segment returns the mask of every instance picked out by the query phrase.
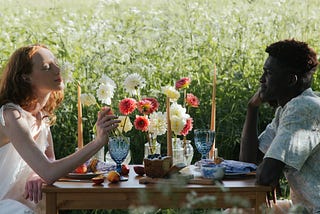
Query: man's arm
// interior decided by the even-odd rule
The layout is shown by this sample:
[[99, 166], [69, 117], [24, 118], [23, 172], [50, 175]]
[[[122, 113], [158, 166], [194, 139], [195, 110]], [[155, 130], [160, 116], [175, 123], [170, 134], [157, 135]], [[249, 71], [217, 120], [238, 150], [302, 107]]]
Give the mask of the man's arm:
[[259, 150], [258, 145], [258, 133], [257, 128], [258, 118], [258, 114], [259, 106], [261, 105], [262, 101], [259, 94], [259, 90], [250, 100], [248, 104], [247, 114], [246, 117], [242, 132], [240, 148], [240, 152], [239, 159], [241, 161], [247, 162], [256, 163], [260, 162], [263, 156], [262, 152]]
[[256, 181], [258, 184], [265, 185], [270, 185], [274, 188], [278, 185], [279, 179], [282, 173], [283, 169], [285, 165], [284, 163], [278, 160], [271, 158], [264, 158], [262, 162], [259, 166], [256, 173]]

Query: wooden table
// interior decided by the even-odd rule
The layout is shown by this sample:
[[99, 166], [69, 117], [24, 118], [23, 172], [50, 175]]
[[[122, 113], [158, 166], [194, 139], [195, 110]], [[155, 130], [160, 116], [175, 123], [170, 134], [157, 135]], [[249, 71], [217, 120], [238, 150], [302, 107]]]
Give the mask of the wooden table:
[[261, 213], [261, 207], [266, 206], [266, 193], [272, 189], [267, 186], [256, 185], [253, 177], [244, 177], [240, 178], [224, 179], [221, 185], [199, 185], [195, 184], [181, 185], [174, 183], [144, 184], [139, 184], [140, 177], [135, 174], [132, 165], [130, 168], [129, 180], [125, 182], [114, 183], [110, 183], [106, 180], [101, 186], [94, 186], [91, 181], [65, 181], [63, 182], [59, 181], [50, 186], [45, 185], [42, 190], [46, 195], [46, 214], [56, 214], [59, 210], [68, 209], [127, 209], [133, 206], [149, 205], [159, 208], [184, 208], [192, 203], [187, 201], [186, 196], [191, 193], [196, 194], [195, 198], [191, 202], [204, 196], [214, 196], [211, 199], [215, 198], [214, 203], [201, 203], [197, 202], [192, 208], [225, 208], [232, 207], [235, 200], [244, 199], [248, 203], [250, 207], [255, 208], [255, 213]]

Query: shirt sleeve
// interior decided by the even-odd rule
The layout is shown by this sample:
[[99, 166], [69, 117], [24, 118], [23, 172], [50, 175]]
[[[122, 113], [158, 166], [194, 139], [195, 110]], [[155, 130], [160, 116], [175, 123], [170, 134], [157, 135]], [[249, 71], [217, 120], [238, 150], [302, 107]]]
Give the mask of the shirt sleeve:
[[258, 138], [259, 142], [259, 149], [265, 154], [269, 148], [272, 142], [276, 135], [276, 133], [278, 126], [279, 116], [281, 111], [281, 107], [277, 108], [277, 109], [275, 113], [275, 117], [273, 118], [272, 122], [268, 124], [265, 130], [260, 134]]
[[312, 153], [320, 141], [319, 126], [320, 122], [319, 117], [320, 114], [319, 109], [319, 105], [312, 105], [314, 104], [305, 99], [301, 99], [296, 101], [290, 102], [283, 110], [282, 114], [279, 119], [279, 125], [275, 136], [270, 146], [265, 155], [265, 157], [273, 158], [279, 160], [292, 167], [298, 170], [300, 170], [304, 163]]

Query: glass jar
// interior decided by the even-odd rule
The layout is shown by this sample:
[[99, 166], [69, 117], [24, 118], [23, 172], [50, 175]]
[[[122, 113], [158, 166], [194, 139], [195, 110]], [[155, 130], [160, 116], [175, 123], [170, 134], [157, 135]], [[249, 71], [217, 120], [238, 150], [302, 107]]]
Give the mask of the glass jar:
[[191, 164], [194, 153], [194, 149], [192, 145], [191, 144], [191, 140], [185, 140], [185, 144], [183, 140], [182, 142], [184, 151], [184, 162], [187, 166]]
[[151, 143], [148, 142], [144, 144], [144, 157], [146, 158], [149, 156], [147, 155], [161, 154], [161, 145], [162, 144], [158, 143], [156, 140]]
[[182, 163], [186, 162], [184, 160], [184, 148], [183, 148], [181, 143], [181, 139], [177, 138], [172, 138], [172, 148], [173, 158], [172, 156], [173, 160], [173, 165], [178, 163]]
[[[103, 162], [105, 161], [104, 156], [105, 158], [105, 147], [103, 146], [97, 153], [93, 155], [93, 158], [95, 158], [100, 161]], [[94, 140], [95, 138], [95, 134], [92, 134], [91, 136], [91, 140]]]

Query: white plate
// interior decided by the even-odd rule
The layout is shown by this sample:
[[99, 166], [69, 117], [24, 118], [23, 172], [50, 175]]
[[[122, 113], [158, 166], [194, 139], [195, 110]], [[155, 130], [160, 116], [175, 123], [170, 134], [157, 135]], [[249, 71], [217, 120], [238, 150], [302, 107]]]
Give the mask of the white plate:
[[91, 172], [87, 173], [69, 173], [65, 176], [68, 178], [79, 179], [90, 179], [99, 175], [103, 174], [103, 172], [99, 172], [93, 173], [94, 172]]

